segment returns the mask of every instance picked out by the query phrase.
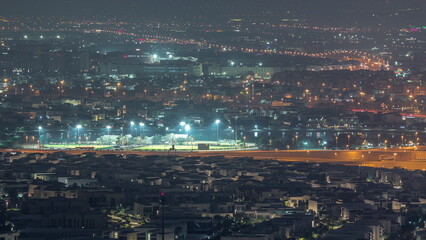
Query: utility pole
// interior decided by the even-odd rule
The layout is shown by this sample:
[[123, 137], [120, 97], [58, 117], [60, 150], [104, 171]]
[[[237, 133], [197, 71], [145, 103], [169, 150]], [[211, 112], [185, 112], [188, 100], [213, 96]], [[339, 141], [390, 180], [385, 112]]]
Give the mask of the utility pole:
[[235, 143], [237, 146], [238, 136], [238, 116], [236, 116], [235, 119]]
[[164, 212], [165, 198], [165, 194], [163, 193], [161, 193], [160, 204], [161, 202], [161, 211], [162, 227], [162, 233], [161, 231], [162, 236], [162, 240], [165, 240], [165, 225]]

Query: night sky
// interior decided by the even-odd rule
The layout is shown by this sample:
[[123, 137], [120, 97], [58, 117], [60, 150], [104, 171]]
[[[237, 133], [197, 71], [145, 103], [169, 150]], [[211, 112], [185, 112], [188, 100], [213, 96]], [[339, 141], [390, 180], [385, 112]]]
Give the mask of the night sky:
[[285, 11], [293, 11], [313, 16], [332, 17], [323, 15], [332, 13], [338, 15], [340, 13], [358, 11], [366, 12], [371, 11], [392, 11], [396, 9], [407, 8], [426, 8], [426, 0], [265, 0], [261, 1], [255, 0], [153, 0], [149, 1], [145, 0], [0, 0], [0, 14], [8, 16], [19, 15], [57, 15], [90, 16], [99, 14], [105, 16], [112, 15], [152, 15], [157, 16], [184, 15], [214, 15], [219, 13], [226, 14], [250, 14], [265, 11], [270, 11], [274, 13], [279, 13]]

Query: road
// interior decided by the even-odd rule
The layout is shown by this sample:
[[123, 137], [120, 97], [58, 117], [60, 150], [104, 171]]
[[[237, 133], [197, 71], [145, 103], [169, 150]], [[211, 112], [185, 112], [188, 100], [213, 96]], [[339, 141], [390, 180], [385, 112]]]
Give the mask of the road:
[[[142, 156], [157, 155], [167, 156], [167, 155], [190, 156], [198, 156], [202, 157], [213, 156], [223, 156], [228, 158], [251, 157], [258, 160], [267, 159], [282, 161], [297, 161], [310, 162], [355, 165], [374, 167], [395, 168], [393, 167], [405, 168], [411, 170], [426, 170], [426, 146], [421, 149], [416, 150], [407, 148], [405, 149], [382, 149], [360, 150], [292, 150], [288, 151], [284, 150], [270, 151], [206, 151], [184, 152], [155, 152], [133, 151], [91, 151], [69, 150], [63, 150], [63, 152], [76, 155], [88, 152], [94, 152], [97, 154], [133, 154]], [[0, 150], [3, 152], [9, 152], [42, 153], [53, 153], [61, 150], [20, 149]]]
[[[387, 63], [384, 59], [364, 51], [356, 50], [334, 50], [317, 53], [309, 53], [301, 51], [292, 51], [284, 50], [284, 51], [264, 49], [258, 49], [243, 47], [220, 44], [212, 42], [207, 42], [206, 40], [200, 41], [192, 39], [182, 39], [157, 35], [142, 35], [142, 37], [182, 44], [191, 44], [211, 48], [216, 48], [228, 51], [238, 51], [250, 53], [265, 54], [277, 54], [293, 56], [303, 56], [317, 58], [324, 58], [335, 59], [343, 61], [354, 60], [361, 62], [365, 65], [364, 68], [369, 70], [376, 71], [384, 69], [389, 70], [389, 67]], [[137, 35], [133, 33], [129, 35]], [[357, 69], [351, 69], [354, 70], [359, 70]]]
[[[135, 32], [112, 31], [105, 29], [101, 32], [119, 35], [126, 35], [132, 37], [139, 37], [139, 41], [145, 42], [146, 41], [166, 43], [189, 44], [207, 48], [215, 48], [227, 51], [235, 51], [260, 54], [276, 54], [292, 56], [303, 56], [317, 58], [321, 58], [336, 59], [342, 61], [354, 59], [361, 62], [365, 65], [364, 69], [375, 71], [384, 69], [389, 70], [389, 66], [386, 60], [382, 58], [366, 52], [358, 50], [333, 50], [316, 53], [311, 53], [300, 51], [262, 49], [237, 46], [227, 45], [214, 42], [209, 42], [206, 40], [184, 39], [159, 35], [155, 35], [139, 34]], [[96, 29], [86, 29], [84, 33], [93, 33], [98, 34], [100, 29]], [[359, 70], [355, 66], [353, 70]]]

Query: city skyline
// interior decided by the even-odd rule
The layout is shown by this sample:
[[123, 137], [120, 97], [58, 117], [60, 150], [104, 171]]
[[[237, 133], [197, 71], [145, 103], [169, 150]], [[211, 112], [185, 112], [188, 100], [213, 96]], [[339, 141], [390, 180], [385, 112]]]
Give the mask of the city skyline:
[[421, 0], [215, 0], [150, 1], [140, 0], [0, 0], [0, 240], [367, 240], [426, 240], [426, 0]]

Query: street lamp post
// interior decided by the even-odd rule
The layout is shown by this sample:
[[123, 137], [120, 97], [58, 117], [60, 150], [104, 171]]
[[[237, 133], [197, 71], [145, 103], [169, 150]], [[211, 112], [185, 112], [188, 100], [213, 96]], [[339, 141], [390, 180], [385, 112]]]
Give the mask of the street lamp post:
[[66, 131], [67, 137], [66, 144], [66, 146], [67, 148], [70, 140], [70, 127], [68, 127]]
[[145, 124], [141, 122], [139, 123], [140, 129], [139, 128], [140, 133], [140, 137], [142, 140], [142, 136], [144, 136], [144, 128]]
[[[167, 126], [165, 129], [165, 139], [167, 142], [167, 137], [169, 128]], [[173, 136], [171, 139], [171, 143], [173, 146]]]
[[295, 138], [294, 149], [297, 149], [297, 147], [298, 135], [295, 135]]
[[135, 125], [134, 121], [131, 121], [130, 126], [131, 124], [131, 132], [130, 133], [132, 137], [133, 135], [133, 126]]
[[124, 127], [122, 126], [120, 127], [121, 131], [120, 144], [121, 145], [125, 144], [124, 143], [123, 139], [124, 135]]
[[41, 133], [42, 127], [40, 126], [38, 127], [39, 139], [39, 145], [38, 143], [39, 146], [37, 147], [41, 148]]
[[351, 135], [349, 133], [348, 138], [348, 144], [347, 144], [350, 148], [350, 145]]
[[236, 115], [235, 120], [235, 145], [237, 145], [238, 137], [238, 118]]
[[184, 127], [184, 129], [187, 135], [187, 137], [189, 137], [189, 133], [190, 129], [191, 128], [189, 124], [186, 124]]
[[378, 140], [377, 145], [379, 148], [380, 144], [380, 136], [382, 135], [378, 134], [377, 133], [377, 138]]
[[108, 143], [111, 144], [110, 137], [110, 132], [112, 127], [111, 126], [107, 126], [106, 129], [107, 129], [108, 139]]
[[418, 136], [418, 132], [415, 132], [416, 144], [418, 146], [420, 142], [420, 138]]
[[76, 126], [77, 130], [77, 141], [79, 145], [80, 142], [80, 129], [82, 128], [82, 124], [81, 126], [80, 124]]
[[217, 143], [219, 140], [219, 134], [218, 136], [219, 132], [219, 127], [218, 129], [220, 122], [220, 120], [218, 119], [215, 121], [216, 125], [217, 135], [216, 133], [217, 137]]
[[254, 126], [255, 130], [254, 134], [255, 138], [255, 143], [258, 147], [259, 144], [258, 137], [259, 132], [258, 134], [258, 125], [257, 124]]
[[335, 137], [335, 141], [336, 151], [338, 147], [338, 136]]
[[192, 135], [191, 140], [191, 153], [194, 149], [194, 146], [193, 141], [194, 143], [194, 138]]

